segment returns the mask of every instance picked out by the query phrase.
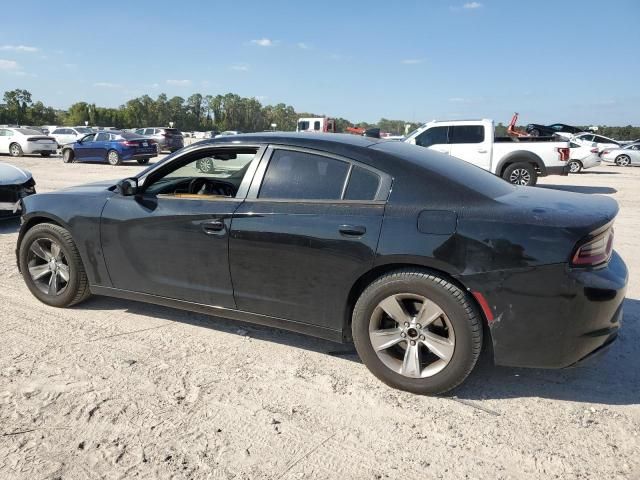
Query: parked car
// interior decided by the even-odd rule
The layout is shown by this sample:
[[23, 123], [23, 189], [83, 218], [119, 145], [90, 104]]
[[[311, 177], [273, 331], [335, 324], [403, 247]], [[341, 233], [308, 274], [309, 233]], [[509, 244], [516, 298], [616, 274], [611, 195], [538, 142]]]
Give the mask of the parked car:
[[607, 148], [616, 148], [621, 147], [620, 143], [617, 141], [600, 135], [596, 135], [592, 133], [583, 133], [574, 136], [570, 139], [575, 143], [578, 143], [584, 145], [590, 145], [596, 142], [599, 152]]
[[[185, 148], [174, 156], [120, 182], [103, 182], [26, 197], [17, 247], [19, 268], [31, 293], [48, 306], [65, 307], [76, 304], [95, 294], [138, 300], [296, 331], [340, 342], [353, 340], [362, 361], [378, 378], [394, 387], [422, 394], [439, 394], [458, 386], [475, 367], [485, 335], [494, 347], [488, 353], [498, 365], [557, 368], [573, 365], [610, 346], [619, 332], [628, 273], [623, 261], [613, 250], [613, 223], [619, 209], [616, 201], [607, 197], [514, 186], [462, 160], [401, 142], [346, 135], [281, 133], [222, 137]], [[201, 171], [204, 158], [214, 167]]]
[[55, 139], [59, 148], [63, 145], [70, 143], [72, 143], [89, 134], [94, 133], [93, 130], [87, 127], [58, 127], [49, 133], [49, 136]]
[[601, 158], [596, 142], [590, 145], [584, 145], [573, 142], [570, 142], [570, 159], [568, 163], [570, 173], [579, 173], [584, 169], [588, 169], [601, 165]]
[[583, 130], [579, 128], [564, 124], [558, 123], [550, 125], [532, 124], [526, 125], [526, 132], [533, 136], [552, 136], [559, 133], [576, 134], [583, 132]]
[[239, 131], [224, 131], [217, 134], [216, 134], [214, 138], [216, 138], [224, 136], [237, 135], [243, 133]]
[[39, 131], [23, 128], [0, 128], [0, 154], [7, 153], [14, 157], [19, 157], [25, 154], [39, 154], [45, 158], [57, 152], [57, 146], [55, 140], [51, 137], [44, 135]]
[[21, 199], [29, 195], [35, 194], [35, 182], [30, 172], [6, 163], [0, 162], [0, 218], [6, 218], [21, 213]]
[[86, 135], [76, 142], [62, 146], [62, 159], [66, 163], [74, 161], [105, 161], [112, 165], [118, 165], [124, 161], [135, 160], [140, 164], [147, 164], [150, 158], [157, 156], [157, 149], [154, 140], [134, 133], [114, 130], [109, 130]]
[[184, 141], [183, 136], [178, 129], [174, 128], [156, 127], [147, 127], [145, 128], [140, 128], [135, 130], [136, 134], [145, 136], [153, 139], [156, 143], [159, 155], [164, 150], [169, 150], [171, 153], [184, 147]]
[[568, 175], [569, 145], [567, 141], [553, 141], [549, 138], [526, 138], [514, 139], [510, 137], [495, 137], [493, 121], [485, 119], [466, 121], [434, 121], [425, 124], [408, 135], [404, 142], [432, 149], [464, 160], [487, 170], [514, 184], [532, 186], [536, 184], [538, 177], [549, 175]]
[[602, 160], [609, 163], [614, 163], [619, 166], [630, 166], [636, 164], [640, 164], [640, 143], [636, 143], [628, 145], [621, 148], [616, 148], [612, 149], [608, 148], [602, 151], [601, 156]]

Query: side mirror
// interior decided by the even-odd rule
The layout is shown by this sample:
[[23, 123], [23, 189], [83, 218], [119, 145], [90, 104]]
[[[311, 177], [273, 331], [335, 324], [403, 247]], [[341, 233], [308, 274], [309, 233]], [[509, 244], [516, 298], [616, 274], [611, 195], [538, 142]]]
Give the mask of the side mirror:
[[133, 177], [127, 178], [122, 180], [117, 183], [117, 189], [121, 196], [132, 196], [137, 194], [138, 190], [138, 183], [137, 178]]

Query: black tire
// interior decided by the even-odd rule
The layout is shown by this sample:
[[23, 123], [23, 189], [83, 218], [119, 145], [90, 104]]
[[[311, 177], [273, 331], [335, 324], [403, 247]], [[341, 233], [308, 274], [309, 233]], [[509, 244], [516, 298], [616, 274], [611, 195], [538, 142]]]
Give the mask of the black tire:
[[21, 147], [18, 143], [13, 143], [9, 146], [9, 150], [10, 156], [15, 157], [22, 157], [23, 155], [23, 151]]
[[62, 151], [62, 159], [64, 163], [70, 163], [74, 161], [74, 151], [68, 148]]
[[529, 132], [531, 136], [533, 136], [537, 137], [541, 136], [541, 133], [539, 129], [534, 128]]
[[631, 161], [630, 156], [622, 154], [624, 155], [619, 155], [615, 160], [616, 165], [621, 166], [629, 166], [631, 165]]
[[123, 162], [122, 161], [119, 154], [116, 150], [109, 150], [106, 155], [107, 161], [110, 165], [115, 166], [119, 165]]
[[534, 166], [532, 164], [523, 162], [517, 162], [506, 167], [502, 174], [502, 178], [515, 185], [532, 186], [536, 185], [538, 176]]
[[[417, 269], [402, 269], [385, 274], [367, 287], [358, 299], [352, 314], [352, 334], [355, 346], [362, 361], [374, 375], [389, 386], [414, 393], [434, 395], [450, 391], [462, 383], [475, 366], [482, 347], [482, 329], [481, 318], [473, 302], [467, 293], [440, 276], [429, 272]], [[404, 375], [388, 366], [375, 351], [369, 332], [372, 321], [380, 303], [391, 296], [406, 293], [419, 295], [436, 303], [444, 313], [452, 327], [455, 337], [453, 354], [443, 368], [433, 375], [419, 378]], [[402, 341], [407, 348], [408, 336], [393, 348], [402, 348]]]
[[578, 160], [571, 160], [568, 165], [569, 165], [569, 172], [573, 174], [575, 174], [580, 173], [583, 167], [582, 163]]
[[143, 158], [145, 159], [137, 159], [137, 162], [142, 165], [145, 165], [149, 163], [149, 159], [147, 158]]
[[162, 147], [159, 143], [155, 145], [157, 146], [156, 147], [157, 155], [160, 155], [162, 152]]
[[46, 152], [42, 152], [41, 155], [43, 157], [47, 158], [51, 156], [51, 153]]
[[[48, 223], [42, 223], [36, 225], [27, 231], [20, 245], [19, 258], [20, 270], [27, 286], [33, 295], [42, 302], [48, 305], [61, 308], [71, 306], [86, 300], [90, 295], [89, 282], [79, 253], [70, 233], [65, 229], [57, 225]], [[34, 260], [38, 260], [31, 250], [32, 245], [39, 240], [46, 246], [47, 242], [55, 241], [59, 247], [68, 267], [68, 281], [63, 291], [56, 295], [43, 292], [30, 274], [29, 267]]]

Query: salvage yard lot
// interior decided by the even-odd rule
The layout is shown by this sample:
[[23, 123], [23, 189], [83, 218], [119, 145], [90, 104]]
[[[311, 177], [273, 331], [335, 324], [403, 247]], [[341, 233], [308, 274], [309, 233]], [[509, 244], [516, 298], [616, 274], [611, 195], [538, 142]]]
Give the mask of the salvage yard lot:
[[[495, 368], [484, 358], [464, 385], [449, 396], [437, 398], [422, 397], [390, 389], [371, 376], [349, 345], [338, 345], [292, 333], [123, 300], [96, 297], [71, 309], [61, 310], [42, 305], [29, 293], [14, 264], [18, 222], [0, 224], [0, 478], [204, 478], [288, 479], [299, 478], [534, 478], [635, 478], [640, 475], [640, 297], [638, 234], [640, 230], [640, 169], [604, 166], [574, 176], [542, 178], [541, 186], [585, 193], [610, 195], [621, 204], [615, 226], [615, 246], [628, 265], [630, 276], [623, 327], [618, 341], [607, 355], [584, 367], [559, 371]], [[63, 164], [60, 158], [6, 158], [1, 160], [31, 170], [41, 192], [93, 181], [130, 176], [143, 168], [134, 163], [115, 168], [105, 164]]]

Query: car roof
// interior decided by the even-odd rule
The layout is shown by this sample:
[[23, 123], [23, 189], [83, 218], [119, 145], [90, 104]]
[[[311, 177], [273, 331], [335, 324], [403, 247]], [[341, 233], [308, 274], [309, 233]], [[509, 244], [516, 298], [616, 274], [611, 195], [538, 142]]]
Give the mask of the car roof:
[[200, 144], [237, 143], [280, 143], [295, 146], [314, 148], [314, 146], [326, 148], [330, 144], [341, 146], [368, 147], [383, 140], [356, 135], [329, 133], [289, 132], [258, 132], [256, 133], [246, 133], [203, 140]]

